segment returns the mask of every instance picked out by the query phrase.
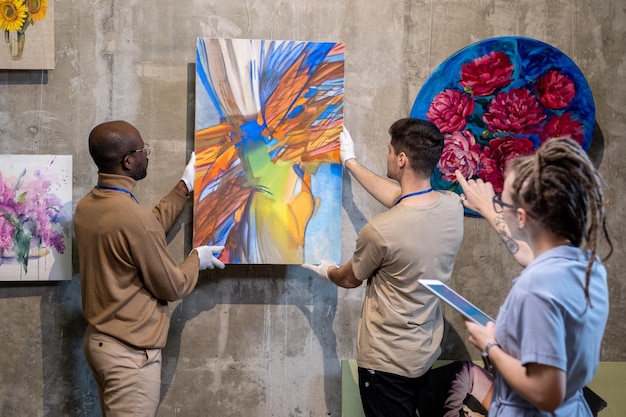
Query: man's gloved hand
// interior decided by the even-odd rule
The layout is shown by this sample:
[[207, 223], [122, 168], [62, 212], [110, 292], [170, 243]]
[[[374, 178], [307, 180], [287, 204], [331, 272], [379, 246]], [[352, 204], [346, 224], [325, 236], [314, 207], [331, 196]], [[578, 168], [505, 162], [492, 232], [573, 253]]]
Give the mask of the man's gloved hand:
[[354, 148], [354, 144], [351, 136], [349, 132], [345, 126], [344, 126], [343, 130], [340, 135], [340, 155], [341, 161], [345, 166], [346, 161], [350, 159], [356, 159]]
[[326, 260], [322, 260], [319, 265], [309, 264], [302, 264], [301, 266], [306, 269], [308, 269], [314, 272], [322, 278], [330, 281], [328, 274], [328, 269], [332, 266], [337, 266], [331, 262]]
[[194, 187], [195, 167], [195, 160], [196, 162], [195, 152], [192, 152], [189, 160], [185, 168], [183, 175], [181, 179], [185, 184], [187, 188], [189, 193], [193, 191]]
[[215, 256], [219, 256], [225, 246], [214, 246], [204, 245], [193, 249], [197, 251], [200, 260], [199, 265], [199, 270], [212, 269], [216, 267], [220, 269], [224, 269], [225, 265]]

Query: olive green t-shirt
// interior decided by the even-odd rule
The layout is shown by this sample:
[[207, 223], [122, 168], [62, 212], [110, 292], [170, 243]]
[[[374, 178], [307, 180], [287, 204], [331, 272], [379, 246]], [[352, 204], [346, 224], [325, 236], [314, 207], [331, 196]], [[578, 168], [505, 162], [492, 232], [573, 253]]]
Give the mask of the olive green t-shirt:
[[438, 300], [418, 283], [421, 278], [436, 279], [447, 282], [451, 276], [455, 259], [463, 237], [463, 208], [458, 195], [450, 192], [439, 192], [440, 198], [432, 205], [419, 207], [400, 204], [371, 219], [359, 233], [352, 261], [352, 265], [356, 278], [363, 281], [367, 280], [367, 287], [358, 330], [357, 353], [357, 366], [413, 378], [423, 375], [433, 364], [441, 352], [440, 344], [443, 336], [443, 318]]

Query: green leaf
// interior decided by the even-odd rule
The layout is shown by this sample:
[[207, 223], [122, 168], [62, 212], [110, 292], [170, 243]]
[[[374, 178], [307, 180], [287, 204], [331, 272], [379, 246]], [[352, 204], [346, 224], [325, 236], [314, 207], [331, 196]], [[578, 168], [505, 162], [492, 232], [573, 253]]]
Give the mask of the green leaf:
[[22, 228], [18, 228], [14, 237], [14, 241], [16, 249], [16, 253], [18, 262], [22, 264], [25, 273], [27, 273], [28, 260], [29, 256], [31, 236], [29, 232], [24, 231]]

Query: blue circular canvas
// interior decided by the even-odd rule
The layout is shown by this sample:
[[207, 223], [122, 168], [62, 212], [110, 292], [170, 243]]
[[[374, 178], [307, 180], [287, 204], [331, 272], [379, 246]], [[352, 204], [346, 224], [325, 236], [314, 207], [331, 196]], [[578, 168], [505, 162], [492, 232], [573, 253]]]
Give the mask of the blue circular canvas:
[[573, 61], [557, 49], [547, 44], [533, 39], [517, 37], [501, 37], [481, 41], [463, 48], [444, 61], [429, 77], [417, 95], [410, 116], [429, 120], [438, 126], [446, 138], [443, 155], [431, 179], [433, 188], [450, 190], [460, 193], [460, 188], [454, 177], [454, 170], [458, 168], [468, 178], [481, 178], [492, 183], [497, 193], [502, 189], [504, 168], [507, 161], [518, 156], [532, 154], [545, 141], [555, 137], [566, 136], [576, 140], [587, 152], [591, 144], [595, 123], [595, 106], [590, 88], [583, 74]]

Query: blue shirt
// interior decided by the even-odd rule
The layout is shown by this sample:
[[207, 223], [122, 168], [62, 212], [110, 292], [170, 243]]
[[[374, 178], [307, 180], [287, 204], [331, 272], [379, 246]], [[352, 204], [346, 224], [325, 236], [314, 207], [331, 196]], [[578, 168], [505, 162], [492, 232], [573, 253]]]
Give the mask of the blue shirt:
[[592, 308], [584, 295], [585, 275], [589, 254], [583, 252], [577, 247], [559, 246], [539, 255], [513, 282], [512, 288], [500, 310], [496, 320], [496, 338], [504, 351], [521, 361], [522, 365], [533, 363], [553, 366], [566, 372], [566, 394], [564, 403], [552, 414], [537, 409], [512, 390], [500, 375], [496, 374], [490, 417], [580, 416], [592, 416], [582, 394], [582, 389], [593, 377], [599, 364], [601, 343], [608, 316], [609, 303], [606, 270], [598, 261], [594, 263], [590, 278], [589, 291]]

